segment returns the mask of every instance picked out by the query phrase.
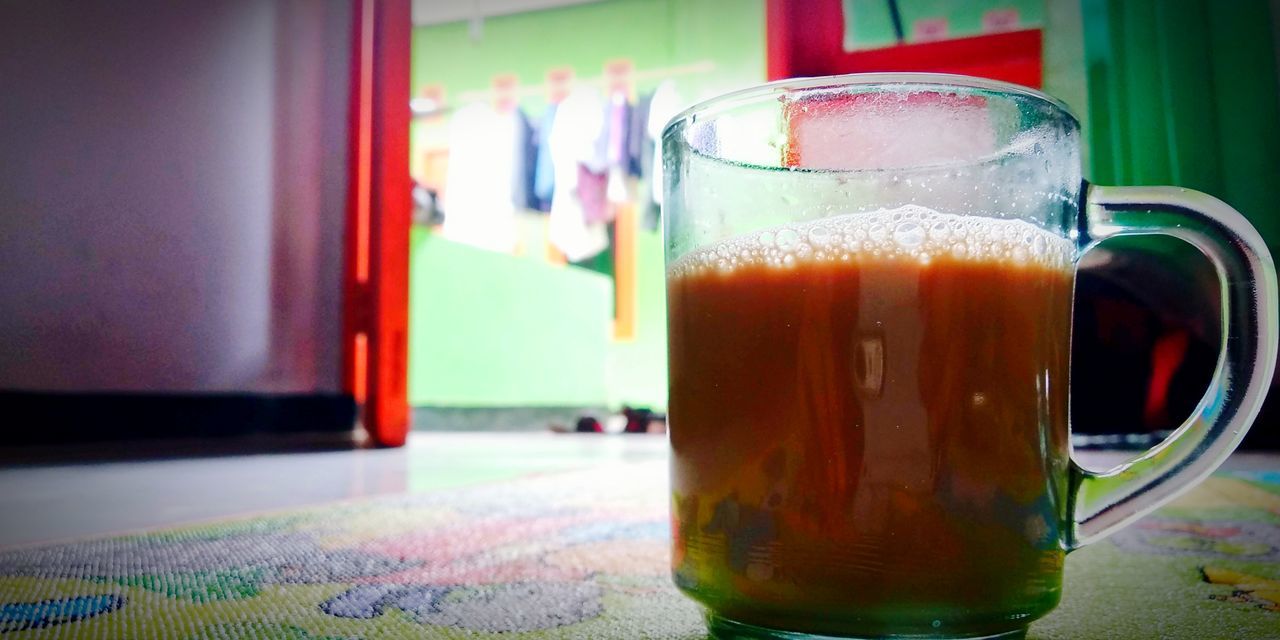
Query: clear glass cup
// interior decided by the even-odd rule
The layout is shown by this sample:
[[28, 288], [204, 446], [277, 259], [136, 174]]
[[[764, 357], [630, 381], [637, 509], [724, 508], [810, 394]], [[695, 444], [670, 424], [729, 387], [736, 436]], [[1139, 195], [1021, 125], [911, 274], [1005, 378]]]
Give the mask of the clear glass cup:
[[[678, 587], [705, 607], [712, 634], [722, 638], [866, 637], [958, 638], [1017, 637], [1059, 602], [1064, 556], [1155, 509], [1212, 472], [1238, 444], [1258, 411], [1274, 370], [1277, 336], [1276, 279], [1273, 262], [1260, 236], [1240, 214], [1212, 196], [1173, 187], [1098, 187], [1081, 179], [1078, 122], [1058, 100], [1024, 87], [961, 76], [921, 74], [868, 74], [778, 82], [713, 99], [679, 114], [663, 132], [672, 466], [673, 575]], [[1166, 234], [1202, 250], [1218, 271], [1222, 292], [1223, 343], [1212, 385], [1188, 421], [1159, 446], [1104, 474], [1087, 471], [1072, 460], [1068, 434], [1069, 349], [1075, 264], [1100, 239], [1129, 234]]]

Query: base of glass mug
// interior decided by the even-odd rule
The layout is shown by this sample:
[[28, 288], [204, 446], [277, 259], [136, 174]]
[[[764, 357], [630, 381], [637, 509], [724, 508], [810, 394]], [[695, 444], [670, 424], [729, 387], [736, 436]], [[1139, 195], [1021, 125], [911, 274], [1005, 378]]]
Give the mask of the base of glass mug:
[[708, 612], [705, 616], [710, 636], [718, 640], [1023, 640], [1028, 632], [1026, 627], [1006, 632], [981, 636], [968, 635], [960, 636], [941, 634], [912, 634], [867, 636], [833, 636], [780, 630], [762, 627], [736, 621]]

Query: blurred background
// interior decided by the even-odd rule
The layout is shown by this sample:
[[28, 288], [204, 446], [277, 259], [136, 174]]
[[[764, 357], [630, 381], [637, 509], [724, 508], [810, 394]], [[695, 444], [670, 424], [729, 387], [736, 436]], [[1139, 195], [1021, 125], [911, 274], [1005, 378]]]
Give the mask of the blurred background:
[[[654, 139], [668, 118], [694, 102], [769, 79], [854, 72], [934, 71], [990, 77], [1036, 87], [1067, 102], [1084, 125], [1086, 177], [1100, 184], [1174, 184], [1214, 193], [1245, 213], [1275, 252], [1280, 241], [1280, 91], [1280, 4], [1271, 0], [616, 0], [255, 0], [0, 3], [0, 405], [9, 407], [0, 445], [291, 433], [347, 435], [362, 421], [375, 444], [400, 445], [408, 431], [661, 431], [666, 404], [665, 320], [659, 182]], [[1175, 239], [1110, 241], [1084, 257], [1077, 298], [1072, 410], [1081, 445], [1144, 447], [1179, 424], [1200, 399], [1217, 357], [1220, 334], [1217, 281], [1203, 257]], [[1279, 446], [1273, 400], [1250, 435], [1251, 447]]]

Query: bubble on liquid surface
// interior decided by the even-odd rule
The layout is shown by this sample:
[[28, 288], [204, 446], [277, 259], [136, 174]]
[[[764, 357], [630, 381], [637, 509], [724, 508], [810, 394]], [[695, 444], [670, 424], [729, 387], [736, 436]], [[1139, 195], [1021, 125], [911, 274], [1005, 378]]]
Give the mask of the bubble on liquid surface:
[[823, 225], [819, 225], [809, 230], [808, 236], [809, 242], [818, 247], [825, 247], [831, 245], [837, 238], [830, 227]]
[[1036, 266], [1070, 271], [1074, 249], [1069, 240], [1026, 222], [1011, 219], [942, 213], [915, 205], [908, 205], [897, 209], [857, 212], [767, 229], [713, 243], [691, 252], [675, 261], [667, 270], [670, 277], [709, 271], [727, 273], [753, 266], [786, 269], [821, 263], [856, 263], [863, 260], [892, 261], [913, 261], [916, 265], [932, 267], [939, 259], [988, 262], [1020, 268]]
[[793, 249], [799, 241], [800, 237], [799, 233], [795, 230], [790, 228], [782, 228], [776, 234], [775, 239], [775, 243], [778, 248], [784, 251]]
[[930, 239], [938, 241], [945, 241], [951, 237], [952, 231], [948, 222], [944, 220], [939, 220], [930, 226], [928, 234]]
[[1043, 236], [1036, 236], [1032, 241], [1032, 251], [1035, 256], [1041, 256], [1045, 254], [1048, 244], [1046, 240]]
[[909, 250], [913, 250], [921, 245], [925, 240], [926, 235], [923, 227], [919, 224], [913, 221], [904, 221], [898, 223], [893, 232], [893, 238], [896, 243], [903, 248]]

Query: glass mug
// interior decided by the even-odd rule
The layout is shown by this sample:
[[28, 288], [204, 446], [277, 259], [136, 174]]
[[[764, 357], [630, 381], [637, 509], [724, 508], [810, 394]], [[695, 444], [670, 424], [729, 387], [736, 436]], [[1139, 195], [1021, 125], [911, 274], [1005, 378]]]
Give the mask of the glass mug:
[[[1258, 232], [1237, 212], [1211, 196], [1173, 187], [1097, 187], [1081, 181], [1078, 123], [1061, 102], [1023, 87], [969, 77], [926, 74], [867, 74], [777, 82], [709, 100], [678, 115], [663, 131], [672, 469], [673, 575], [678, 587], [705, 607], [711, 633], [720, 638], [810, 637], [1015, 638], [1059, 603], [1065, 554], [1123, 527], [1204, 478], [1234, 449], [1257, 413], [1273, 372], [1278, 334], [1274, 264]], [[1188, 421], [1159, 446], [1104, 474], [1074, 463], [1068, 437], [1069, 348], [1075, 263], [1098, 240], [1129, 234], [1168, 234], [1197, 246], [1217, 268], [1225, 336], [1211, 387]]]

